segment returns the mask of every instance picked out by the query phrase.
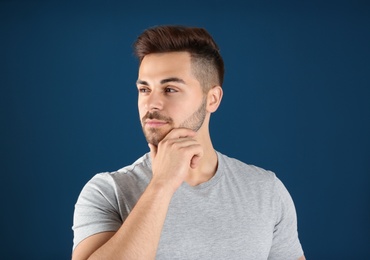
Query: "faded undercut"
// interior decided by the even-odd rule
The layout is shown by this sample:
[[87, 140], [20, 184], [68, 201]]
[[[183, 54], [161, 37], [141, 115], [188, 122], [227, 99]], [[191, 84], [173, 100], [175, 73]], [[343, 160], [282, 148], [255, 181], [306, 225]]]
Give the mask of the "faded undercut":
[[134, 51], [140, 63], [146, 55], [154, 53], [176, 52], [185, 51], [189, 53], [191, 58], [192, 72], [200, 83], [205, 93], [214, 86], [222, 86], [224, 77], [224, 63], [217, 45], [210, 34], [203, 28], [179, 26], [157, 26], [145, 30], [137, 39], [134, 44]]

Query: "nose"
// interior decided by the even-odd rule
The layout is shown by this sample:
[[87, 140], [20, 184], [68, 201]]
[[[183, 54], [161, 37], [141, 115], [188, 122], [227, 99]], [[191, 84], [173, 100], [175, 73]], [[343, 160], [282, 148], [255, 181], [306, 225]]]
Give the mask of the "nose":
[[146, 97], [145, 103], [145, 107], [147, 111], [162, 110], [163, 106], [163, 100], [160, 91], [152, 90]]

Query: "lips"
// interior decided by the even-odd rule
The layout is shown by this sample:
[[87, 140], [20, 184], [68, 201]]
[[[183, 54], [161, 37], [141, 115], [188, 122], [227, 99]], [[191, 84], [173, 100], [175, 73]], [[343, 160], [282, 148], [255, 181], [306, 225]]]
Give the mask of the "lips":
[[146, 120], [145, 121], [145, 125], [152, 128], [160, 127], [168, 123], [165, 121], [152, 119], [148, 119]]
[[158, 111], [153, 111], [155, 112], [147, 112], [144, 117], [143, 115], [142, 121], [142, 125], [145, 127], [154, 128], [158, 128], [163, 126], [167, 124], [172, 124], [172, 119], [159, 113]]

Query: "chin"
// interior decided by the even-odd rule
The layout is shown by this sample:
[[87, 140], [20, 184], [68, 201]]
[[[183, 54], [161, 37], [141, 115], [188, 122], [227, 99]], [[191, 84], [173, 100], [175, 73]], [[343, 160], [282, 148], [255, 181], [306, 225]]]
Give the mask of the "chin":
[[161, 133], [158, 131], [151, 131], [148, 133], [149, 132], [145, 132], [145, 135], [147, 142], [153, 145], [158, 146], [158, 145], [166, 136], [170, 131], [164, 132], [165, 133]]

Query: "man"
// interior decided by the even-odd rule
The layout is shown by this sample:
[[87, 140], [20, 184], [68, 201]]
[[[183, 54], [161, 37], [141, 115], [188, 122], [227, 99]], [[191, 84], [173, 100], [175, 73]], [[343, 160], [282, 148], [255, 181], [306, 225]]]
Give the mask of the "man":
[[135, 51], [140, 63], [137, 85], [139, 94], [138, 105], [143, 131], [151, 151], [131, 165], [111, 173], [102, 173], [95, 176], [84, 187], [75, 206], [74, 225], [74, 246], [73, 259], [285, 259], [304, 259], [303, 252], [298, 238], [295, 209], [289, 193], [273, 173], [228, 157], [214, 150], [208, 128], [211, 114], [217, 110], [223, 95], [222, 86], [224, 67], [217, 45], [205, 29], [176, 26], [159, 26], [147, 30], [139, 36], [135, 44]]

